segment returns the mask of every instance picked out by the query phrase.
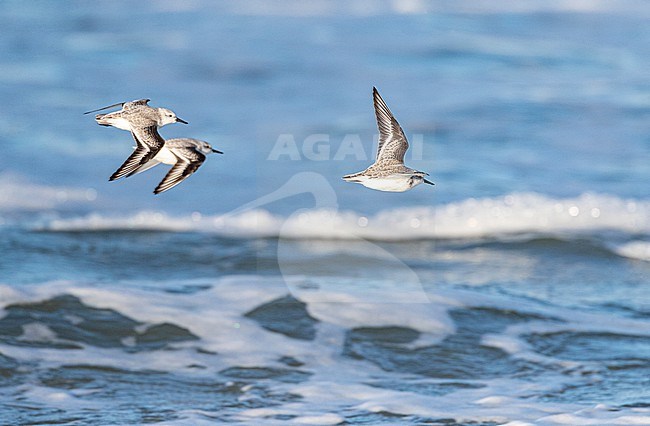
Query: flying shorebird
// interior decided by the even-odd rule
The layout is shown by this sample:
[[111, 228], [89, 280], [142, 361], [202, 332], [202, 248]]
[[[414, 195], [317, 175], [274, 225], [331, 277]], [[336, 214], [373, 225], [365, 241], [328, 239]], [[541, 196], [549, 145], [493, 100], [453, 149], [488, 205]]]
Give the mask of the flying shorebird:
[[173, 111], [165, 108], [155, 108], [148, 106], [149, 99], [142, 99], [134, 101], [114, 104], [109, 106], [86, 112], [85, 114], [100, 111], [118, 106], [122, 106], [121, 110], [105, 114], [96, 114], [95, 119], [101, 126], [112, 126], [124, 130], [130, 131], [136, 143], [135, 150], [119, 168], [108, 179], [112, 181], [128, 175], [154, 158], [164, 145], [165, 141], [156, 130], [161, 126], [177, 122], [187, 124], [187, 122], [177, 117]]
[[126, 176], [129, 176], [140, 173], [161, 163], [172, 165], [172, 167], [167, 174], [155, 189], [153, 194], [158, 194], [168, 190], [177, 185], [194, 173], [206, 159], [206, 154], [215, 153], [223, 154], [224, 153], [213, 148], [209, 143], [200, 140], [188, 138], [175, 138], [165, 141], [164, 145], [152, 159], [131, 172]]
[[343, 176], [344, 181], [359, 183], [366, 187], [380, 191], [397, 192], [404, 192], [422, 183], [434, 185], [434, 183], [426, 179], [427, 173], [409, 168], [404, 165], [404, 156], [409, 146], [404, 132], [375, 87], [373, 87], [373, 93], [374, 105], [379, 132], [379, 139], [377, 155], [374, 163], [364, 171]]

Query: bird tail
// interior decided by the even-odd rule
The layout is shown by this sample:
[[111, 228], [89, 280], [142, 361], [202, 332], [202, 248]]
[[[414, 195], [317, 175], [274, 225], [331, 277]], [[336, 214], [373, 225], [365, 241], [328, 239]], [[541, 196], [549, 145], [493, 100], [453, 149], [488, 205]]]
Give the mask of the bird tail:
[[343, 176], [342, 179], [349, 182], [360, 182], [360, 178], [359, 180], [358, 177], [360, 174], [361, 173], [353, 173], [355, 174], [351, 174]]
[[106, 118], [109, 114], [96, 114], [95, 119], [98, 124], [104, 126], [111, 126], [111, 121]]

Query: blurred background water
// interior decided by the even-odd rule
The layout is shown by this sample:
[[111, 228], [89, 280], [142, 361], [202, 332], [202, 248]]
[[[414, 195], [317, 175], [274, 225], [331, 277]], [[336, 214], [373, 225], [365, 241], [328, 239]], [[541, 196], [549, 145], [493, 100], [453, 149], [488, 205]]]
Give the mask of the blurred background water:
[[[645, 2], [312, 1], [174, 1], [98, 2], [0, 2], [0, 226], [0, 424], [190, 424], [234, 422], [257, 424], [650, 424], [650, 289], [650, 81], [650, 10]], [[197, 173], [170, 191], [155, 197], [151, 192], [167, 171], [167, 165], [121, 181], [107, 179], [131, 152], [131, 138], [125, 131], [97, 126], [88, 110], [141, 97], [171, 109], [190, 124], [160, 128], [161, 136], [203, 138], [226, 154], [210, 156]], [[399, 194], [377, 192], [341, 181], [340, 176], [364, 169], [373, 160], [377, 131], [370, 95], [376, 85], [412, 143], [406, 164], [429, 173], [436, 185]]]

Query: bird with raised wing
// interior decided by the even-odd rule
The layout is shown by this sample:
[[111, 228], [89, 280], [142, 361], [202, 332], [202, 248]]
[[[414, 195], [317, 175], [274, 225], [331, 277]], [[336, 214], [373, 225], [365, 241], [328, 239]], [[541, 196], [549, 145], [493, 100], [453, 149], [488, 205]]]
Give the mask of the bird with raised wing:
[[115, 104], [83, 113], [87, 114], [121, 106], [121, 110], [105, 114], [96, 114], [95, 119], [101, 126], [112, 126], [124, 130], [130, 131], [136, 144], [134, 151], [120, 167], [108, 179], [112, 181], [128, 175], [147, 163], [155, 157], [165, 144], [157, 129], [165, 125], [178, 122], [185, 124], [188, 123], [181, 119], [171, 110], [164, 108], [153, 108], [148, 105], [149, 99], [141, 99], [133, 101]]
[[373, 87], [373, 94], [374, 106], [379, 132], [379, 140], [377, 154], [375, 162], [365, 170], [360, 172], [343, 176], [344, 181], [358, 183], [369, 188], [381, 191], [396, 192], [404, 192], [422, 183], [433, 185], [435, 184], [425, 178], [428, 173], [412, 169], [404, 165], [404, 157], [409, 145], [402, 129], [375, 87]]

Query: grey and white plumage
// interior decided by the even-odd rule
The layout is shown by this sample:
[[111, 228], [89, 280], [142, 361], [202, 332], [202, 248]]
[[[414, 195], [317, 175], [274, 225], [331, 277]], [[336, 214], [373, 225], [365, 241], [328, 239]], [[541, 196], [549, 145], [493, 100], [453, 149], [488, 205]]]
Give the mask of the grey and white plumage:
[[177, 185], [186, 179], [198, 169], [205, 160], [207, 155], [211, 153], [224, 153], [213, 148], [209, 143], [197, 139], [187, 138], [176, 138], [165, 141], [164, 145], [153, 158], [128, 174], [130, 176], [144, 171], [161, 163], [172, 165], [172, 167], [163, 179], [155, 189], [153, 193], [158, 194], [166, 191]]
[[379, 140], [377, 153], [375, 161], [370, 167], [360, 172], [343, 176], [344, 181], [359, 183], [366, 187], [377, 190], [392, 192], [404, 192], [422, 183], [433, 185], [435, 184], [426, 179], [427, 173], [409, 168], [404, 165], [404, 157], [409, 145], [406, 137], [401, 127], [380, 95], [375, 87], [373, 87], [373, 101], [379, 132]]
[[149, 99], [140, 99], [135, 101], [120, 103], [87, 112], [84, 114], [100, 111], [118, 106], [122, 106], [121, 110], [105, 114], [98, 114], [94, 117], [98, 124], [105, 126], [112, 126], [124, 130], [130, 131], [136, 144], [134, 151], [127, 159], [108, 179], [112, 181], [128, 175], [154, 158], [166, 143], [156, 129], [165, 125], [178, 122], [185, 124], [188, 123], [181, 119], [171, 110], [164, 108], [153, 108], [148, 105]]

